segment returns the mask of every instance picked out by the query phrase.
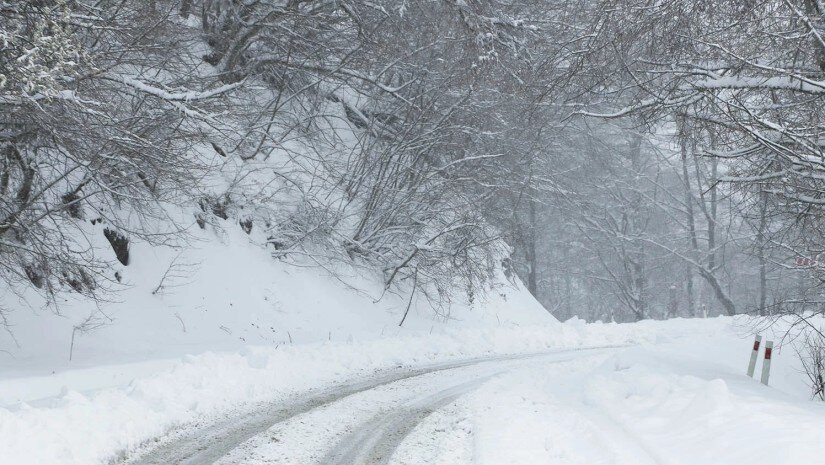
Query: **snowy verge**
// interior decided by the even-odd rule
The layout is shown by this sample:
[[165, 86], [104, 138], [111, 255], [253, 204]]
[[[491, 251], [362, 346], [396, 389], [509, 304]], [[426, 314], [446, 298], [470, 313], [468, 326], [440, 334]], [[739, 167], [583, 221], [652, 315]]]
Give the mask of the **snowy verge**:
[[650, 463], [663, 464], [692, 463], [696, 464], [745, 465], [756, 463], [795, 465], [819, 463], [825, 455], [825, 404], [796, 398], [771, 387], [766, 387], [738, 372], [732, 372], [719, 365], [698, 367], [693, 360], [668, 356], [637, 348], [626, 352], [609, 361], [589, 378], [581, 402], [600, 412], [606, 421], [614, 425], [643, 449]]

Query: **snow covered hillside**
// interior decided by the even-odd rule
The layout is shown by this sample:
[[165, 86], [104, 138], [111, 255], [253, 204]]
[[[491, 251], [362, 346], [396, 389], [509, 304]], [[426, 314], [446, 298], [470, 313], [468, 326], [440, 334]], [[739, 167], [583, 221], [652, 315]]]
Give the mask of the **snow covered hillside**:
[[[452, 328], [497, 327], [556, 322], [519, 283], [507, 281], [504, 276], [473, 303], [463, 299], [437, 309], [419, 293], [414, 296], [385, 293], [379, 276], [367, 270], [336, 268], [333, 274], [318, 266], [299, 266], [272, 259], [259, 235], [248, 235], [228, 220], [219, 235], [214, 229], [198, 230], [195, 242], [183, 248], [158, 247], [139, 242], [132, 246], [130, 265], [119, 269], [125, 288], [115, 296], [119, 301], [98, 304], [82, 298], [62, 300], [57, 315], [49, 309], [34, 312], [24, 306], [9, 314], [11, 337], [6, 333], [0, 340], [0, 378], [50, 374], [70, 369], [170, 358], [212, 350], [236, 349], [248, 345], [276, 345], [324, 341], [340, 342], [355, 339], [400, 335], [413, 331], [441, 332]], [[88, 330], [78, 330], [92, 315], [94, 325]], [[409, 304], [410, 310], [402, 328], [398, 326]]]

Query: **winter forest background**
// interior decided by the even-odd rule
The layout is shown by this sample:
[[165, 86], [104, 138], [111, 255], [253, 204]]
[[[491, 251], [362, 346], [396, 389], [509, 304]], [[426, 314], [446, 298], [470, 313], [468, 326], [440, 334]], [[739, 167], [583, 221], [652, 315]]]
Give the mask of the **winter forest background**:
[[[346, 265], [380, 276], [387, 292], [423, 295], [439, 307], [460, 295], [474, 299], [500, 269], [512, 279], [516, 274], [554, 317], [620, 321], [746, 313], [768, 315], [822, 313], [820, 254], [825, 251], [822, 223], [825, 200], [825, 5], [819, 0], [721, 1], [576, 0], [572, 1], [394, 0], [4, 0], [0, 2], [0, 277], [5, 293], [0, 318], [6, 319], [14, 295], [28, 300], [34, 289], [59, 312], [58, 297], [69, 292], [104, 301], [116, 295], [122, 280], [99, 246], [112, 247], [121, 265], [129, 266], [129, 246], [136, 241], [186, 248], [190, 231], [225, 224], [264, 235], [273, 259], [331, 269]], [[177, 264], [170, 275], [185, 275], [187, 264]]]

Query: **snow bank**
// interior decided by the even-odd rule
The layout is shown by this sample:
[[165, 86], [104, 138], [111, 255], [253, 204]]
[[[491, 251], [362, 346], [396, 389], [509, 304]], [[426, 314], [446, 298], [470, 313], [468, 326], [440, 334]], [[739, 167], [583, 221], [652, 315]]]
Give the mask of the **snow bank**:
[[[709, 359], [698, 365], [696, 357], [676, 357], [673, 353], [663, 354], [636, 347], [609, 361], [590, 377], [583, 390], [583, 403], [599, 410], [644, 448], [647, 456], [657, 459], [657, 463], [683, 463], [739, 465], [758, 463], [797, 465], [819, 463], [825, 455], [825, 405], [790, 395], [776, 388], [764, 386], [743, 374], [743, 364], [732, 371], [723, 363], [715, 364]], [[781, 383], [789, 381], [780, 362], [780, 371], [772, 376]], [[722, 354], [717, 354], [716, 361], [730, 358]]]

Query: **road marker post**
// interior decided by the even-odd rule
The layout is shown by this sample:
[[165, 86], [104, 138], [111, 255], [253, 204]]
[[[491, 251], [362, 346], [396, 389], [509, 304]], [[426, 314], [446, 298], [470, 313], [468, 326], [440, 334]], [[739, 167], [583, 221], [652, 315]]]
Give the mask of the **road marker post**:
[[762, 370], [761, 381], [763, 385], [768, 385], [772, 354], [773, 345], [773, 341], [767, 341], [765, 347], [765, 353]]
[[755, 338], [751, 355], [748, 367], [747, 374], [749, 377], [753, 377], [760, 347], [761, 339], [762, 339], [761, 335], [756, 335]]

